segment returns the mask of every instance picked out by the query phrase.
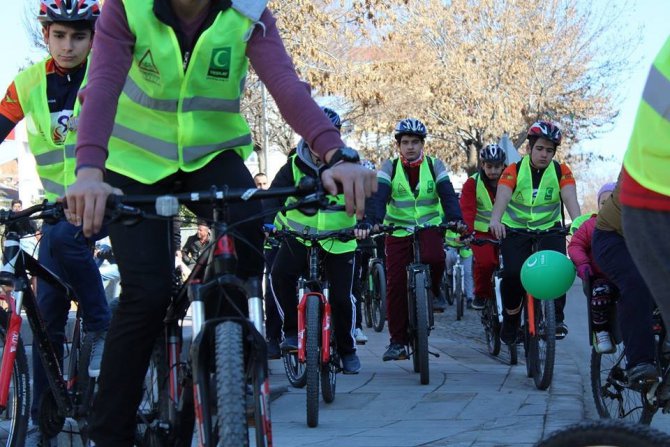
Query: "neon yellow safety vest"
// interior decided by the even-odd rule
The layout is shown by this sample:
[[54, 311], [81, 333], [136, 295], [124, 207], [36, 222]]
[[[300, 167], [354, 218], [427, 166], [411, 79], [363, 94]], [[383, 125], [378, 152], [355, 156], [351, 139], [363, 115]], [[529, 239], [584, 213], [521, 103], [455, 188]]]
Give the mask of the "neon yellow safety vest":
[[631, 177], [644, 187], [660, 194], [670, 196], [670, 184], [668, 177], [670, 170], [670, 39], [669, 37], [656, 57], [648, 76], [640, 104], [638, 108], [634, 127], [624, 160], [624, 167]]
[[[319, 210], [314, 216], [308, 216], [297, 210], [290, 210], [285, 213], [278, 213], [275, 222], [277, 228], [287, 228], [297, 232], [311, 234], [316, 234], [344, 229], [352, 229], [356, 224], [356, 220], [355, 216], [349, 217], [344, 210]], [[345, 242], [334, 239], [320, 241], [319, 243], [324, 250], [330, 253], [337, 254], [347, 253], [355, 251], [357, 246], [356, 240], [353, 240]], [[296, 163], [296, 155], [293, 155], [289, 161], [292, 165], [293, 177], [296, 187], [305, 175], [298, 167]], [[330, 204], [334, 202], [334, 205], [344, 205], [344, 196], [341, 194], [336, 196], [327, 195]], [[294, 203], [296, 199], [290, 197], [286, 203], [289, 204]], [[309, 242], [301, 239], [297, 239], [302, 243], [309, 246]]]
[[[402, 227], [414, 227], [424, 225], [439, 225], [442, 220], [441, 216], [442, 212], [436, 184], [428, 164], [427, 155], [420, 166], [419, 180], [416, 186], [417, 190], [412, 191], [406, 174], [400, 163], [391, 182], [391, 197], [384, 220], [384, 225], [394, 225]], [[393, 235], [399, 237], [404, 237], [410, 234], [407, 230], [396, 230]]]
[[561, 214], [560, 183], [552, 161], [544, 171], [535, 198], [533, 198], [533, 192], [532, 177], [530, 165], [530, 159], [527, 155], [522, 158], [517, 180], [517, 184], [502, 219], [502, 223], [513, 228], [541, 230], [550, 228], [560, 222]]
[[480, 177], [480, 173], [476, 173], [471, 176], [474, 180], [476, 184], [476, 213], [474, 225], [474, 230], [482, 232], [488, 232], [491, 218], [492, 215], [493, 203], [484, 182]]
[[146, 184], [151, 184], [180, 170], [190, 172], [203, 167], [217, 155], [226, 150], [234, 150], [245, 160], [252, 151], [252, 141], [248, 124], [240, 112], [240, 101], [248, 68], [246, 54], [246, 40], [254, 25], [252, 21], [232, 8], [219, 12], [211, 26], [200, 35], [191, 54], [186, 53], [183, 61], [179, 43], [173, 29], [157, 19], [153, 11], [154, 0], [123, 0], [129, 27], [136, 39], [133, 51], [133, 61], [120, 97], [113, 131], [109, 144], [109, 157], [106, 164], [107, 168]]
[[471, 249], [467, 247], [460, 242], [460, 234], [455, 232], [451, 230], [447, 230], [445, 233], [445, 244], [449, 246], [459, 250], [460, 255], [462, 258], [466, 258], [471, 257], [473, 253]]
[[[38, 173], [44, 189], [46, 199], [52, 201], [59, 197], [64, 196], [66, 188], [76, 180], [75, 173], [76, 160], [75, 156], [76, 126], [71, 124], [76, 122], [80, 109], [80, 103], [76, 98], [72, 116], [69, 121], [68, 130], [64, 144], [54, 143], [51, 126], [51, 118], [47, 96], [47, 84], [46, 65], [50, 57], [42, 61], [33, 65], [16, 76], [14, 82], [20, 103], [25, 116], [29, 147], [35, 157]], [[88, 65], [81, 87], [86, 84]]]

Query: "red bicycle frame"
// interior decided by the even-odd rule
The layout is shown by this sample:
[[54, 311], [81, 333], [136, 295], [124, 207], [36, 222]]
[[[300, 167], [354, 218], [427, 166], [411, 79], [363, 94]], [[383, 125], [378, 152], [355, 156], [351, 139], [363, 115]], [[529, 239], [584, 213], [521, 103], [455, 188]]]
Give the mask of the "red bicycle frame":
[[22, 322], [21, 318], [16, 307], [16, 301], [12, 293], [8, 294], [0, 294], [0, 300], [5, 301], [9, 309], [9, 321], [6, 336], [6, 345], [4, 350], [0, 367], [0, 410], [3, 411], [6, 409], [9, 395], [9, 386], [13, 370]]
[[323, 311], [321, 322], [322, 322], [321, 353], [321, 360], [322, 364], [327, 364], [330, 360], [331, 315], [331, 306], [324, 294], [316, 292], [307, 292], [301, 298], [298, 307], [298, 358], [299, 362], [304, 363], [306, 359], [305, 332], [306, 324], [306, 314], [305, 310], [308, 296], [316, 296], [321, 302]]

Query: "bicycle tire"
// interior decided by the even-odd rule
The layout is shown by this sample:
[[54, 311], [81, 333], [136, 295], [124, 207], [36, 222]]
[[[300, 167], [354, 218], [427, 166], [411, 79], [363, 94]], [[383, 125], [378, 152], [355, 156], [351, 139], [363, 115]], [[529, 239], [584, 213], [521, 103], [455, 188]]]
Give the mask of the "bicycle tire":
[[500, 352], [501, 347], [500, 332], [500, 324], [498, 318], [496, 304], [495, 300], [487, 299], [482, 314], [482, 322], [484, 326], [485, 337], [489, 354], [496, 357]]
[[531, 338], [528, 329], [528, 321], [526, 318], [523, 328], [523, 344], [526, 373], [527, 378], [533, 378], [533, 373], [534, 367], [533, 362], [535, 361], [533, 356], [530, 351], [531, 342]]
[[644, 405], [644, 399], [641, 392], [626, 387], [626, 363], [623, 344], [619, 343], [614, 353], [608, 354], [601, 354], [592, 349], [590, 367], [591, 389], [597, 411], [600, 417], [606, 419], [617, 419], [630, 422], [649, 425], [656, 411]]
[[364, 318], [367, 328], [371, 328], [374, 326], [373, 307], [373, 299], [371, 293], [369, 289], [370, 285], [370, 278], [368, 278], [368, 281], [360, 281], [359, 291], [361, 296], [363, 309]]
[[[254, 432], [256, 443], [256, 447], [266, 447], [271, 444], [272, 436], [270, 409], [269, 383], [267, 375], [267, 359], [265, 359], [265, 364], [259, 365], [253, 369], [251, 383], [253, 388], [254, 410], [253, 420], [254, 424]], [[262, 390], [265, 390], [265, 396], [263, 395]]]
[[320, 362], [320, 345], [321, 319], [321, 307], [320, 298], [315, 295], [309, 295], [307, 299], [305, 312], [306, 312], [306, 361], [306, 407], [307, 425], [312, 428], [318, 426], [319, 410], [319, 387], [320, 371], [321, 367]]
[[517, 343], [514, 343], [510, 345], [507, 345], [508, 347], [510, 358], [510, 365], [517, 365], [518, 363], [518, 347]]
[[[31, 401], [30, 388], [30, 379], [27, 358], [22, 339], [19, 337], [12, 374], [10, 381], [10, 391], [6, 409], [0, 415], [0, 431], [3, 440], [2, 445], [8, 447], [21, 447], [25, 444], [25, 440], [30, 413], [30, 405]], [[3, 354], [6, 344], [6, 331], [8, 320], [8, 315], [5, 310], [0, 310], [0, 350]]]
[[553, 433], [547, 438], [539, 442], [535, 447], [594, 447], [599, 446], [622, 447], [657, 447], [670, 445], [670, 435], [643, 425], [628, 423], [622, 423], [622, 421], [596, 420], [569, 426]]
[[325, 403], [332, 403], [335, 398], [337, 373], [339, 366], [339, 359], [333, 341], [334, 334], [331, 330], [330, 361], [325, 365], [321, 365], [321, 384], [322, 396]]
[[282, 354], [282, 358], [287, 378], [290, 384], [295, 388], [304, 388], [307, 380], [306, 376], [304, 363], [300, 363], [298, 359], [297, 352], [287, 352]]
[[167, 445], [166, 435], [158, 424], [154, 424], [155, 421], [169, 421], [169, 404], [168, 387], [169, 369], [164, 337], [157, 338], [153, 348], [142, 391], [142, 400], [138, 408], [136, 430], [136, 438], [143, 441], [140, 445], [147, 447], [158, 447]]
[[453, 305], [454, 303], [454, 298], [450, 290], [450, 288], [448, 282], [448, 276], [445, 268], [440, 283], [440, 290], [449, 305]]
[[238, 323], [231, 321], [224, 321], [215, 327], [215, 345], [216, 381], [218, 436], [219, 445], [229, 446], [248, 446], [249, 441], [246, 412], [246, 380], [244, 360], [243, 329]]
[[456, 316], [458, 321], [460, 321], [464, 314], [464, 294], [461, 285], [462, 279], [462, 275], [460, 269], [454, 271], [454, 282], [455, 280], [454, 295], [457, 306], [457, 314]]
[[380, 262], [374, 263], [370, 278], [372, 286], [371, 294], [372, 298], [372, 307], [373, 327], [376, 332], [382, 332], [384, 328], [386, 320], [386, 281], [384, 267]]
[[428, 349], [428, 327], [429, 323], [428, 310], [428, 295], [426, 285], [427, 285], [425, 272], [422, 271], [415, 273], [415, 298], [414, 302], [416, 311], [416, 330], [414, 354], [417, 358], [418, 367], [420, 376], [420, 382], [423, 386], [429, 384], [430, 378], [429, 372]]
[[[536, 334], [530, 338], [530, 350], [534, 358], [533, 367], [533, 377], [536, 388], [540, 390], [545, 390], [551, 385], [553, 377], [555, 359], [556, 337], [555, 303], [552, 299], [543, 301], [535, 300], [536, 310], [535, 314], [536, 326]], [[538, 308], [542, 310], [540, 313], [537, 312]]]

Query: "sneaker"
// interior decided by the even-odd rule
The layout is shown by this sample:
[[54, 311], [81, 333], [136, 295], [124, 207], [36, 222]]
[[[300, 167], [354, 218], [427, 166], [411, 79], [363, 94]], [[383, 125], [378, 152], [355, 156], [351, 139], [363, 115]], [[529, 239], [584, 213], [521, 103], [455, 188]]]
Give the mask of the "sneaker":
[[473, 309], [472, 302], [473, 304], [473, 299], [469, 298], [466, 301], [466, 308], [471, 309]]
[[93, 378], [97, 378], [100, 373], [100, 367], [103, 353], [104, 349], [104, 345], [107, 331], [100, 331], [96, 332], [91, 332], [89, 335], [91, 338], [92, 347], [91, 345], [91, 353], [89, 362], [88, 371], [89, 377]]
[[607, 331], [601, 331], [593, 333], [593, 345], [596, 352], [601, 354], [608, 353], [612, 353], [616, 351], [612, 343], [610, 335]]
[[354, 336], [355, 338], [356, 344], [361, 344], [361, 345], [365, 344], [368, 340], [368, 338], [364, 333], [362, 329], [363, 328], [357, 328], [356, 327]]
[[486, 304], [485, 299], [478, 296], [475, 296], [473, 300], [471, 302], [471, 308], [475, 310], [483, 310]]
[[644, 362], [625, 370], [628, 377], [629, 384], [634, 387], [641, 386], [658, 381], [658, 372], [654, 364], [648, 362]]
[[446, 300], [443, 294], [440, 292], [437, 297], [433, 297], [433, 312], [440, 313], [444, 312], [446, 310], [447, 304]]
[[274, 338], [271, 338], [267, 340], [267, 355], [268, 359], [277, 359], [281, 358], [281, 352], [280, 345], [278, 340]]
[[557, 340], [561, 340], [565, 338], [566, 337], [568, 333], [568, 329], [567, 325], [563, 322], [557, 322], [556, 325], [556, 338]]
[[404, 345], [397, 343], [390, 343], [386, 351], [383, 356], [383, 361], [398, 360], [407, 360], [407, 353], [405, 349]]
[[500, 335], [501, 341], [507, 345], [513, 345], [517, 341], [519, 332], [519, 320], [518, 315], [512, 316], [505, 315], [501, 326]]
[[361, 364], [359, 359], [356, 353], [343, 354], [341, 357], [343, 373], [346, 374], [358, 374], [361, 368]]
[[297, 351], [298, 349], [298, 339], [297, 335], [294, 335], [290, 336], [286, 336], [280, 345], [280, 348], [282, 352], [286, 352]]

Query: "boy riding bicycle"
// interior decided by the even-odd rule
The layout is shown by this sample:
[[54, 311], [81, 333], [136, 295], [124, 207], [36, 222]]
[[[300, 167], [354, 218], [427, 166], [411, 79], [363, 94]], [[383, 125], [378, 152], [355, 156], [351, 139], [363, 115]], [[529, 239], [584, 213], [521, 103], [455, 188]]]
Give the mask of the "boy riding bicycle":
[[[50, 55], [17, 75], [0, 104], [0, 142], [2, 142], [19, 121], [25, 118], [28, 122], [27, 126], [29, 147], [34, 155], [46, 198], [50, 201], [62, 196], [68, 186], [74, 182], [74, 146], [77, 135], [77, 118], [80, 108], [77, 93], [86, 80], [88, 60], [93, 38], [94, 26], [101, 10], [97, 0], [90, 1], [83, 5], [71, 0], [56, 1], [41, 0], [38, 18], [42, 26], [43, 36]], [[44, 223], [38, 252], [40, 263], [72, 285], [83, 312], [85, 328], [94, 342], [88, 374], [95, 378], [99, 373], [105, 335], [110, 323], [111, 316], [99, 271], [93, 257], [89, 241], [82, 235], [81, 227], [62, 221], [54, 224]], [[37, 281], [37, 301], [52, 343], [62, 362], [65, 329], [71, 303], [61, 290], [42, 280]], [[39, 355], [33, 355], [33, 385], [32, 420], [36, 423], [42, 395], [49, 387]]]
[[[501, 340], [508, 345], [516, 341], [520, 324], [520, 314], [525, 294], [520, 278], [520, 271], [523, 263], [531, 254], [534, 236], [524, 234], [523, 230], [545, 230], [561, 226], [563, 203], [574, 220], [581, 214], [577, 199], [575, 181], [569, 168], [564, 164], [553, 160], [562, 138], [561, 130], [551, 122], [539, 121], [531, 126], [527, 134], [528, 144], [528, 154], [519, 162], [509, 165], [504, 171], [499, 181], [490, 223], [490, 231], [495, 237], [502, 239], [501, 250], [505, 266], [501, 286], [503, 305], [503, 323], [501, 329]], [[549, 249], [565, 254], [566, 250], [565, 237], [561, 235], [550, 235], [539, 239], [539, 250]], [[564, 321], [565, 294], [556, 300], [556, 337], [562, 339], [567, 335], [568, 329]], [[522, 231], [506, 235], [505, 226]]]
[[[460, 199], [460, 205], [463, 215], [463, 219], [469, 228], [474, 228], [476, 238], [489, 238], [493, 237], [489, 231], [489, 224], [493, 207], [498, 181], [506, 165], [506, 152], [496, 144], [490, 144], [481, 149], [479, 155], [480, 167], [478, 172], [469, 177], [463, 186]], [[495, 299], [491, 279], [492, 275], [498, 264], [497, 248], [490, 244], [471, 246], [474, 256], [474, 299], [471, 305], [473, 309], [480, 310], [484, 308], [486, 299]]]
[[[427, 133], [425, 125], [417, 119], [407, 118], [396, 124], [395, 135], [399, 156], [392, 160], [387, 160], [378, 172], [378, 192], [373, 198], [369, 219], [375, 224], [395, 225], [400, 229], [385, 238], [386, 259], [387, 302], [390, 343], [383, 357], [383, 361], [408, 359], [406, 350], [408, 318], [406, 267], [413, 261], [412, 235], [402, 228], [426, 225], [439, 225], [444, 215], [447, 221], [460, 221], [463, 233], [467, 228], [462, 220], [457, 198], [443, 162], [424, 153], [424, 144]], [[434, 298], [434, 309], [443, 311], [446, 306], [445, 297], [440, 294], [440, 282], [445, 268], [444, 243], [444, 232], [437, 227], [420, 233], [422, 261], [430, 265], [432, 290]]]

